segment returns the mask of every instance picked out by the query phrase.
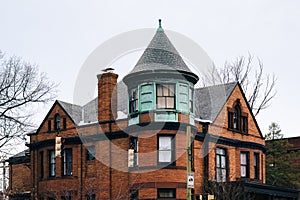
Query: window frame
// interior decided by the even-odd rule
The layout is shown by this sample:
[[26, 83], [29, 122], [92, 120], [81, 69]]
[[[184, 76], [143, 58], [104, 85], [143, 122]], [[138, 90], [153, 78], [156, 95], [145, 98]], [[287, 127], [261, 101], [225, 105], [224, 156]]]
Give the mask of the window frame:
[[40, 151], [39, 154], [39, 165], [40, 163], [39, 170], [40, 170], [39, 173], [39, 178], [42, 179], [44, 178], [44, 151]]
[[133, 167], [137, 167], [139, 162], [138, 161], [139, 157], [138, 156], [139, 151], [138, 153], [138, 137], [130, 137], [130, 149], [133, 149], [134, 151], [134, 163]]
[[[176, 199], [176, 188], [158, 188], [157, 191], [157, 198], [160, 199]], [[161, 192], [170, 192], [171, 195], [172, 193], [172, 197], [168, 197], [164, 196], [161, 195]]]
[[242, 133], [247, 134], [248, 132], [248, 117], [247, 113], [243, 113], [242, 110], [242, 108], [240, 104], [240, 100], [238, 98], [236, 102], [233, 107], [234, 108], [228, 108], [228, 129], [233, 131]]
[[56, 161], [55, 150], [49, 150], [48, 153], [48, 166], [49, 164], [48, 169], [49, 171], [48, 176], [51, 177], [55, 177], [56, 175]]
[[194, 89], [191, 87], [189, 87], [189, 110], [192, 114], [194, 111]]
[[133, 113], [138, 112], [138, 108], [139, 110], [138, 106], [139, 92], [138, 87], [134, 87], [136, 88], [132, 88], [130, 91], [129, 98], [129, 113]]
[[253, 161], [254, 173], [254, 179], [259, 180], [260, 178], [260, 155], [259, 153], [254, 153]]
[[[215, 154], [216, 156], [215, 161], [217, 162], [215, 163], [216, 169], [215, 167], [216, 175], [216, 181], [219, 182], [226, 182], [228, 177], [227, 174], [228, 166], [227, 168], [228, 163], [227, 154], [227, 149], [221, 147], [217, 147], [216, 150]], [[219, 153], [218, 154], [218, 150], [220, 150], [224, 152], [223, 154]], [[221, 159], [224, 158], [224, 162], [225, 167], [222, 167], [223, 160]], [[225, 169], [225, 176], [223, 176], [223, 172]], [[218, 166], [218, 162], [219, 164], [221, 166]], [[220, 175], [221, 177], [217, 176]], [[218, 172], [219, 170], [219, 174]]]
[[[165, 109], [172, 110], [176, 109], [176, 84], [174, 83], [157, 83], [156, 86], [156, 109]], [[173, 99], [173, 107], [168, 107], [168, 99]], [[161, 99], [162, 99], [164, 103], [165, 104], [161, 105], [158, 103], [160, 98]], [[161, 95], [158, 94], [159, 89], [157, 89], [161, 87]], [[163, 88], [167, 88], [167, 93], [169, 94], [163, 94], [165, 93], [165, 89]], [[170, 88], [171, 85], [174, 88]], [[173, 92], [173, 96], [172, 94]]]
[[233, 115], [233, 129], [240, 130], [240, 124], [241, 110], [239, 105], [237, 105], [239, 104], [235, 105]]
[[95, 160], [96, 152], [96, 150], [95, 145], [89, 145], [91, 146], [87, 146], [86, 149], [86, 160], [89, 161]]
[[64, 116], [63, 121], [63, 129], [66, 130], [66, 118]]
[[[173, 135], [158, 135], [157, 140], [157, 151], [158, 149], [157, 161], [158, 165], [162, 165], [175, 166], [176, 164], [176, 158], [175, 160], [176, 151], [175, 136]], [[170, 138], [171, 142], [170, 149], [160, 149], [161, 145], [160, 144], [160, 138]], [[160, 161], [160, 153], [162, 152], [170, 152], [170, 162], [166, 162]]]
[[[73, 174], [73, 161], [72, 148], [67, 148], [63, 150], [62, 160], [61, 164], [62, 162], [62, 176], [72, 176]], [[71, 159], [69, 161], [69, 157], [70, 155]]]
[[54, 119], [54, 129], [55, 131], [59, 131], [60, 129], [60, 116], [57, 112], [57, 114], [55, 114]]
[[[249, 178], [249, 152], [245, 152], [243, 151], [241, 152], [240, 153], [240, 174], [241, 178]], [[246, 157], [245, 162], [246, 160], [246, 163], [242, 163], [242, 155], [245, 155]], [[245, 176], [242, 175], [242, 168], [245, 168]]]

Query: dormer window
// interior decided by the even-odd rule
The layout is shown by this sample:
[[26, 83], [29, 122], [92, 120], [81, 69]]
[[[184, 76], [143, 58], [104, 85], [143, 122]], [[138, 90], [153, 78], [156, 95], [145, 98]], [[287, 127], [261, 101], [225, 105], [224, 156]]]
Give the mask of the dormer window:
[[156, 84], [156, 88], [157, 106], [158, 109], [175, 109], [175, 85], [173, 84]]
[[56, 131], [60, 130], [60, 115], [58, 114], [55, 115], [54, 124], [54, 128]]
[[228, 109], [228, 128], [232, 130], [244, 133], [247, 133], [248, 131], [248, 122], [247, 113], [243, 113], [241, 107], [239, 99], [238, 99], [235, 104], [233, 108], [234, 109]]
[[130, 113], [136, 112], [138, 109], [138, 90], [139, 89], [135, 88], [133, 89], [132, 89], [130, 93], [129, 112]]

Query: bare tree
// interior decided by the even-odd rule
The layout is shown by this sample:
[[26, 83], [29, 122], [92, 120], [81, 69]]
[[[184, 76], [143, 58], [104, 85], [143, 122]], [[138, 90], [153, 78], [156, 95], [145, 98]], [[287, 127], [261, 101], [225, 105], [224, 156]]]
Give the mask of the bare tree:
[[12, 140], [24, 138], [25, 133], [34, 127], [30, 119], [34, 113], [32, 107], [33, 109], [34, 104], [43, 103], [47, 103], [55, 98], [55, 91], [56, 85], [48, 79], [44, 73], [39, 73], [37, 66], [31, 64], [23, 61], [18, 57], [13, 56], [7, 59], [6, 59], [4, 55], [0, 50], [0, 148], [3, 154], [3, 147], [8, 145]]
[[239, 82], [247, 98], [250, 107], [254, 115], [257, 116], [260, 112], [262, 110], [266, 109], [270, 104], [271, 100], [275, 97], [276, 93], [275, 86], [276, 82], [276, 78], [274, 74], [264, 74], [264, 67], [262, 61], [257, 57], [258, 68], [254, 66], [253, 56], [250, 53], [247, 57], [243, 56], [238, 57], [235, 61], [231, 62], [226, 62], [223, 68], [218, 69], [216, 66], [213, 66], [212, 70], [203, 76], [202, 81], [202, 86], [212, 85], [223, 84], [231, 82]]
[[206, 180], [204, 184], [204, 189], [205, 193], [213, 195], [215, 200], [245, 200], [243, 199], [251, 200], [255, 199], [255, 198], [254, 194], [248, 193], [245, 189], [243, 183], [245, 182], [241, 181], [230, 182], [228, 181], [224, 182], [210, 181]]

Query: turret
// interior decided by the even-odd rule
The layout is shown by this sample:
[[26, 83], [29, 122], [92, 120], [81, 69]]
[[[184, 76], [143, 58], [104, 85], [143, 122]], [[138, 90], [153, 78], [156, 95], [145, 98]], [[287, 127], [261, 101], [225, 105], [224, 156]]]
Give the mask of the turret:
[[129, 121], [129, 125], [152, 121], [167, 121], [178, 122], [193, 123], [194, 119], [194, 94], [194, 86], [200, 78], [190, 70], [168, 38], [161, 25], [161, 20], [159, 20], [159, 26], [156, 33], [136, 65], [128, 75], [124, 77], [124, 81], [128, 88], [129, 99], [128, 106]]

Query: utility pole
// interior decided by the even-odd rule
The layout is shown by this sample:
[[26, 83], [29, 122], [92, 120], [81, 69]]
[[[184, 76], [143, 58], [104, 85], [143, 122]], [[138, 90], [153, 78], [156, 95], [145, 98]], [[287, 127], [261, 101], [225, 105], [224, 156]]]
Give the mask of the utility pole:
[[6, 162], [7, 161], [3, 160], [3, 194], [6, 188]]
[[187, 127], [186, 141], [187, 153], [187, 185], [187, 200], [191, 200], [191, 196], [192, 196], [191, 192], [191, 188], [193, 188], [193, 184], [191, 185], [189, 184], [193, 178], [192, 183], [194, 183], [194, 177], [191, 171], [191, 159], [192, 161], [191, 155], [192, 157], [191, 150], [191, 127], [189, 124]]
[[7, 179], [6, 176], [6, 172], [7, 168], [5, 159], [3, 157], [2, 164], [2, 171], [3, 169], [2, 174], [2, 186], [1, 190], [2, 190], [3, 199], [6, 199], [6, 193], [5, 195], [6, 190], [5, 192], [6, 188], [6, 183]]

